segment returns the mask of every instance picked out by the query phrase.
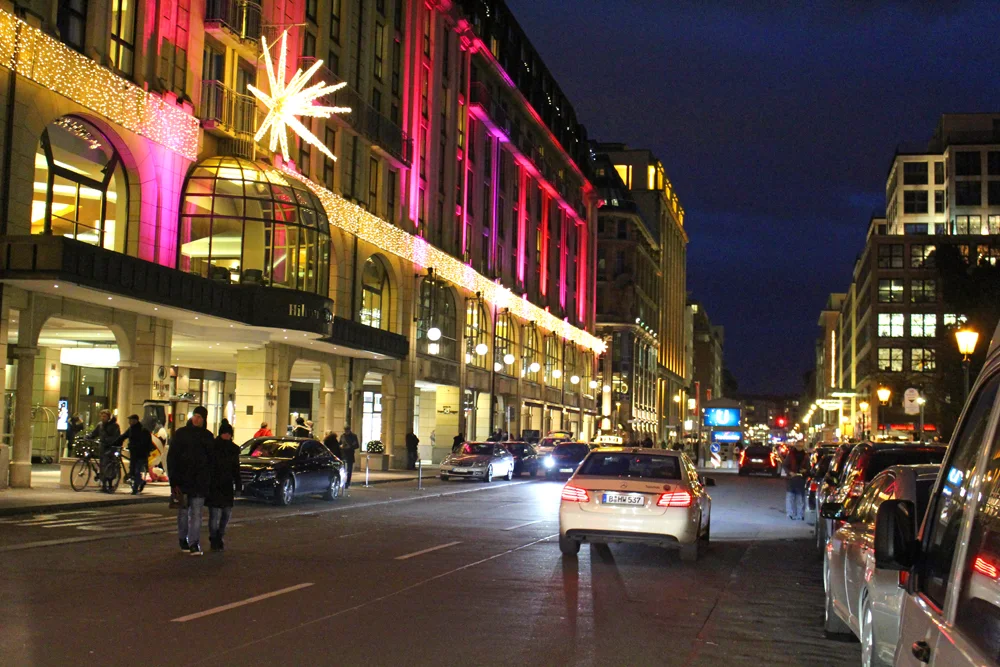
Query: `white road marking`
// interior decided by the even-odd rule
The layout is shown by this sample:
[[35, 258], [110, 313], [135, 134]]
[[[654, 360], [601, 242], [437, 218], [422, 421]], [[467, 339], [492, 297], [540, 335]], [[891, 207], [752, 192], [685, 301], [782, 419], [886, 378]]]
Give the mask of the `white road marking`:
[[183, 623], [219, 613], [281, 595], [305, 588], [313, 586], [313, 583], [303, 583], [297, 585], [252, 597], [244, 600], [224, 605], [200, 612], [172, 619], [171, 622]]
[[532, 521], [505, 528], [501, 530], [505, 531], [512, 531], [521, 528], [540, 523], [545, 520], [535, 520], [537, 521]]
[[455, 541], [429, 548], [408, 554], [396, 557], [395, 560], [405, 560], [428, 553], [447, 548], [460, 544], [461, 544], [461, 541]]

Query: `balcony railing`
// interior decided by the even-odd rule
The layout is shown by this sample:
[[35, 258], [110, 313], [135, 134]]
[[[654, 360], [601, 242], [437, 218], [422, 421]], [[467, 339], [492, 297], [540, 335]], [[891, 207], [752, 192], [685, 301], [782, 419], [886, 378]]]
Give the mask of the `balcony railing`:
[[470, 87], [470, 103], [474, 105], [478, 105], [483, 108], [495, 126], [503, 131], [511, 138], [511, 120], [507, 112], [499, 103], [493, 99], [487, 86], [481, 82], [473, 82]]
[[[340, 116], [350, 127], [389, 154], [407, 164], [412, 158], [412, 142], [401, 128], [365, 101], [362, 95], [348, 84], [337, 91], [319, 100], [320, 105], [348, 107], [353, 111]], [[344, 81], [325, 66], [321, 66], [312, 80], [335, 85]], [[312, 67], [317, 59], [312, 57], [300, 57], [298, 66], [304, 70]]]
[[198, 116], [207, 127], [217, 129], [237, 135], [251, 135], [255, 132], [257, 108], [253, 97], [235, 92], [219, 81], [207, 80], [202, 83], [201, 101]]
[[262, 13], [261, 4], [252, 0], [207, 0], [205, 11], [205, 21], [209, 24], [217, 24], [225, 28], [241, 41], [247, 42], [258, 43], [262, 34]]

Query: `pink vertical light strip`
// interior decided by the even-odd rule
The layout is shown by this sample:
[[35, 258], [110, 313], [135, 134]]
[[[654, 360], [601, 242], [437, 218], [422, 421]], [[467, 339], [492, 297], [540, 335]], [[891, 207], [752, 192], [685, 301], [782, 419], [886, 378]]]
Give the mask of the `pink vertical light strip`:
[[587, 301], [587, 272], [589, 249], [589, 227], [585, 222], [576, 226], [579, 242], [577, 252], [577, 265], [578, 269], [577, 282], [577, 319], [579, 324], [585, 324], [585, 320]]
[[404, 96], [408, 96], [410, 101], [410, 122], [408, 132], [413, 143], [412, 158], [409, 174], [409, 217], [411, 225], [414, 229], [419, 218], [419, 171], [421, 130], [420, 90], [421, 82], [420, 78], [423, 68], [419, 61], [422, 57], [422, 41], [417, 33], [420, 25], [420, 12], [422, 7], [425, 11], [429, 11], [422, 2], [410, 3], [414, 10], [410, 17], [412, 19], [407, 42], [410, 46], [405, 59], [404, 76], [413, 79], [407, 82], [404, 78]]
[[566, 284], [568, 255], [567, 248], [567, 228], [565, 211], [559, 206], [560, 244], [560, 249], [559, 256], [560, 260], [559, 273], [559, 302], [562, 309], [566, 309], [566, 301], [567, 289]]
[[540, 264], [540, 292], [542, 296], [546, 296], [548, 292], [549, 264], [549, 233], [550, 211], [550, 201], [548, 195], [543, 192], [538, 193], [542, 198], [542, 219], [540, 223], [542, 231], [542, 242]]
[[489, 266], [491, 270], [495, 270], [496, 265], [498, 229], [500, 214], [498, 210], [498, 201], [500, 158], [501, 149], [499, 140], [494, 137], [490, 149], [492, 153], [491, 168], [491, 210], [490, 214], [492, 218], [491, 231], [491, 251], [489, 260]]
[[518, 218], [517, 222], [518, 228], [518, 238], [516, 274], [518, 282], [523, 286], [525, 277], [526, 254], [527, 204], [527, 191], [529, 179], [526, 171], [520, 163], [515, 162], [518, 175], [519, 183]]
[[463, 179], [462, 198], [462, 228], [461, 232], [462, 244], [462, 257], [468, 256], [469, 241], [468, 236], [469, 169], [468, 157], [471, 144], [474, 140], [470, 121], [471, 117], [469, 100], [471, 89], [471, 52], [462, 46], [460, 55], [465, 61], [465, 74], [464, 89], [466, 93], [462, 112], [465, 117], [465, 139], [462, 158], [459, 164], [461, 171], [458, 178]]

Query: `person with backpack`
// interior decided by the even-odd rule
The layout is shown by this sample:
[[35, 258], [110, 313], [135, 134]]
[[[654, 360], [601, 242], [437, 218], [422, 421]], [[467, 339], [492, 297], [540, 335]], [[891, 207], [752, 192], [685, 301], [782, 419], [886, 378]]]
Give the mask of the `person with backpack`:
[[804, 520], [805, 494], [805, 478], [803, 474], [806, 461], [806, 454], [802, 441], [797, 441], [788, 451], [783, 462], [783, 468], [787, 475], [786, 484], [786, 512], [790, 520]]
[[209, 450], [209, 456], [211, 479], [206, 504], [209, 508], [209, 531], [211, 550], [216, 551], [223, 551], [226, 528], [231, 518], [236, 491], [242, 491], [239, 458], [239, 448], [232, 440], [234, 430], [227, 420], [223, 420], [219, 428], [218, 434]]
[[355, 453], [360, 447], [357, 436], [353, 433], [349, 425], [345, 425], [343, 434], [340, 441], [340, 448], [343, 455], [342, 458], [347, 468], [347, 472], [345, 489], [350, 487], [353, 469], [355, 461]]

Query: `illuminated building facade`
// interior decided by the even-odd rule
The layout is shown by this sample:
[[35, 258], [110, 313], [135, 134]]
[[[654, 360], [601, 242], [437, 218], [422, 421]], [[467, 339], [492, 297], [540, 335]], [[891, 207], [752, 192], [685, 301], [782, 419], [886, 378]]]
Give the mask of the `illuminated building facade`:
[[[590, 436], [597, 415], [594, 369], [605, 344], [594, 335], [595, 196], [579, 159], [586, 135], [554, 81], [502, 3], [487, 14], [481, 3], [337, 0], [163, 1], [152, 3], [32, 3], [32, 11], [0, 3], [3, 175], [0, 179], [0, 346], [6, 350], [7, 399], [2, 428], [14, 442], [10, 484], [29, 486], [32, 461], [62, 458], [61, 413], [80, 413], [92, 425], [100, 408], [155, 416], [180, 426], [194, 405], [205, 404], [212, 430], [226, 417], [242, 441], [265, 422], [282, 434], [297, 415], [311, 420], [317, 437], [351, 424], [364, 445], [373, 440], [371, 466], [402, 466], [403, 435], [412, 429], [421, 439], [421, 459], [437, 462], [457, 433], [483, 439], [492, 431], [569, 429]], [[315, 101], [308, 98], [311, 85], [328, 84]]]

